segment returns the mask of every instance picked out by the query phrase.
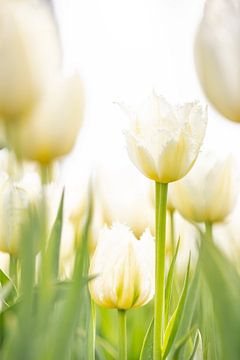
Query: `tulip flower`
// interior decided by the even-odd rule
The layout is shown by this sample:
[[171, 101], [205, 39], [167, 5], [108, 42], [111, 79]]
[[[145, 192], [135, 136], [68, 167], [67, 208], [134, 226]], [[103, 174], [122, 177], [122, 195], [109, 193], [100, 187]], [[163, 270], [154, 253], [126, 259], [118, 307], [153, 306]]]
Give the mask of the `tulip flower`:
[[19, 243], [21, 236], [22, 227], [26, 222], [28, 218], [29, 212], [29, 208], [35, 206], [38, 200], [38, 195], [36, 191], [36, 182], [32, 183], [31, 188], [29, 181], [27, 182], [28, 186], [24, 188], [21, 183], [13, 183], [8, 176], [4, 173], [1, 174], [0, 183], [1, 194], [0, 197], [0, 251], [8, 253], [15, 256], [18, 254], [19, 247]]
[[145, 105], [137, 112], [130, 113], [131, 121], [130, 128], [125, 132], [128, 153], [131, 160], [138, 169], [147, 177], [155, 181], [155, 216], [156, 237], [155, 266], [155, 290], [154, 323], [153, 360], [162, 360], [163, 352], [164, 323], [165, 313], [164, 305], [165, 299], [165, 288], [166, 216], [168, 183], [173, 182], [182, 178], [190, 171], [196, 160], [204, 138], [207, 122], [207, 117], [206, 110], [201, 108], [198, 102], [188, 103], [181, 106], [172, 106], [165, 101], [163, 97], [157, 96], [154, 92]]
[[154, 294], [154, 240], [147, 229], [138, 241], [128, 227], [119, 223], [115, 223], [111, 228], [106, 227], [101, 231], [95, 252], [90, 263], [90, 275], [97, 275], [89, 284], [90, 292], [92, 297], [96, 303], [104, 307], [125, 310], [142, 306], [149, 302], [152, 298]]
[[151, 179], [160, 183], [167, 183], [175, 181], [186, 175], [192, 167], [197, 157], [204, 138], [207, 121], [207, 117], [206, 110], [201, 108], [198, 102], [188, 103], [181, 106], [172, 106], [165, 101], [162, 97], [152, 94], [148, 101], [138, 113], [132, 115], [130, 127], [125, 133], [128, 153], [130, 158], [134, 164], [143, 174]]
[[229, 0], [207, 0], [205, 7], [204, 15], [198, 30], [195, 43], [195, 52], [196, 68], [201, 84], [206, 95], [215, 108], [224, 116], [231, 120], [240, 122], [240, 24], [239, 26], [240, 10], [239, 1]]
[[0, 2], [0, 87], [0, 116], [6, 120], [12, 119], [17, 120], [31, 110], [41, 97], [46, 87], [49, 83], [56, 75], [59, 69], [60, 63], [60, 53], [57, 32], [52, 18], [47, 8], [42, 1], [22, 1], [10, 0]]
[[[151, 201], [149, 193], [148, 183], [146, 179], [138, 177], [135, 169], [131, 168], [129, 170], [128, 166], [120, 166], [112, 171], [102, 171], [98, 174], [95, 188], [99, 194], [99, 201], [102, 207], [103, 216], [106, 223], [109, 225], [114, 222], [118, 222], [123, 223], [130, 227], [136, 237], [140, 237], [147, 227], [148, 227], [153, 235], [154, 231], [154, 211], [151, 205]], [[124, 177], [121, 177], [122, 173], [124, 173]]]
[[82, 122], [83, 112], [83, 93], [81, 81], [77, 75], [73, 75], [65, 80], [55, 83], [46, 91], [41, 102], [35, 108], [26, 121], [18, 126], [17, 131], [13, 139], [13, 145], [19, 157], [38, 162], [44, 165], [48, 165], [57, 158], [66, 154], [72, 150], [78, 135], [78, 132]]
[[190, 173], [183, 179], [175, 183], [173, 187], [173, 198], [175, 207], [185, 218], [195, 222], [214, 223], [223, 222], [227, 216], [231, 213], [235, 204], [237, 192], [236, 179], [232, 160], [228, 158], [222, 161], [215, 159], [209, 159], [209, 154], [207, 159], [205, 155], [202, 158]]
[[96, 277], [90, 281], [89, 286], [90, 292], [93, 299], [97, 304], [107, 308], [114, 308], [118, 309], [119, 329], [119, 360], [127, 360], [126, 325], [126, 310], [142, 306], [148, 303], [152, 298], [154, 294], [154, 240], [147, 229], [138, 241], [128, 227], [117, 222], [110, 228], [105, 227], [102, 231], [94, 254], [90, 264], [90, 275], [95, 275]]

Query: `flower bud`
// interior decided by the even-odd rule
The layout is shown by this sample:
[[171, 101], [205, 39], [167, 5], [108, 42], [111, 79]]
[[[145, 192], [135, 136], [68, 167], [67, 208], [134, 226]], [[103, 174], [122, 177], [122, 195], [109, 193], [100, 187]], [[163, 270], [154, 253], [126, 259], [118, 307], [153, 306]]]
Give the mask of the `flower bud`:
[[90, 281], [89, 286], [90, 292], [93, 299], [97, 304], [107, 308], [128, 309], [143, 306], [151, 300], [154, 294], [154, 242], [148, 230], [141, 236], [140, 240], [137, 240], [129, 228], [124, 225], [115, 223], [111, 228], [104, 228], [101, 233], [96, 249], [91, 261], [90, 268], [90, 275], [97, 275], [94, 279]]

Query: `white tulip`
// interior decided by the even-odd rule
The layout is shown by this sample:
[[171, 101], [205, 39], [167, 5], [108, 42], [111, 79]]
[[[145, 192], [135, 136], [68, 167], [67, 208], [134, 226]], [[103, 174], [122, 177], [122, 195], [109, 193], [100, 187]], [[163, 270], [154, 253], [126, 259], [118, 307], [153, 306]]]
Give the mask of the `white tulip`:
[[196, 38], [195, 49], [196, 68], [204, 91], [211, 102], [222, 115], [234, 121], [240, 121], [240, 20], [240, 0], [207, 0], [203, 18], [200, 24]]
[[167, 183], [175, 181], [186, 175], [190, 170], [195, 162], [204, 138], [207, 121], [207, 117], [206, 110], [202, 109], [198, 102], [188, 103], [182, 106], [171, 106], [161, 97], [153, 94], [145, 105], [142, 110], [132, 116], [132, 122], [130, 128], [125, 132], [129, 157], [138, 169], [146, 176], [151, 179], [161, 183]]
[[55, 76], [59, 69], [60, 63], [60, 53], [57, 32], [52, 18], [46, 6], [40, 1], [32, 1], [2, 0], [0, 3], [0, 100], [0, 115], [4, 118], [17, 120], [28, 112], [38, 101], [51, 79]]
[[125, 309], [134, 308], [142, 306], [150, 301], [154, 294], [154, 240], [147, 230], [138, 241], [127, 226], [115, 223], [111, 228], [104, 228], [101, 233], [96, 249], [91, 261], [90, 268], [90, 275], [97, 275], [94, 279], [90, 281], [89, 285], [91, 296], [96, 303], [104, 307], [110, 308]]
[[228, 158], [223, 161], [218, 161], [204, 156], [196, 165], [191, 172], [185, 178], [174, 184], [173, 189], [173, 199], [176, 209], [186, 218], [196, 222], [209, 222], [214, 223], [224, 221], [227, 215], [231, 213], [235, 204], [237, 193], [236, 178], [234, 173], [233, 162]]
[[19, 242], [21, 238], [22, 227], [26, 222], [28, 218], [29, 212], [29, 207], [36, 205], [39, 199], [38, 197], [39, 195], [36, 190], [36, 179], [33, 180], [34, 184], [31, 181], [31, 187], [28, 180], [28, 187], [26, 188], [23, 187], [23, 183], [13, 183], [10, 179], [5, 173], [1, 173], [0, 184], [0, 191], [1, 189], [0, 198], [0, 251], [7, 252], [14, 255], [18, 254], [19, 246]]
[[57, 158], [65, 155], [71, 151], [76, 141], [80, 127], [82, 123], [84, 103], [83, 89], [80, 79], [76, 74], [64, 80], [53, 84], [44, 95], [42, 101], [38, 104], [25, 122], [19, 125], [15, 136], [13, 145], [19, 156], [31, 160], [44, 164], [48, 164]]

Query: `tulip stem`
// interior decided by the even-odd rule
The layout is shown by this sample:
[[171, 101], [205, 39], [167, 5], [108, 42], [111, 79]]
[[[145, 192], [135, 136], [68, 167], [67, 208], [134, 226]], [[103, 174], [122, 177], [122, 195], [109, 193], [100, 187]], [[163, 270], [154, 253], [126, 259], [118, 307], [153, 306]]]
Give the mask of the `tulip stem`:
[[205, 231], [206, 239], [211, 242], [213, 241], [212, 225], [212, 223], [210, 222], [205, 222]]
[[162, 347], [164, 328], [165, 287], [165, 250], [166, 228], [166, 220], [167, 200], [167, 196], [168, 184], [164, 184], [156, 182], [156, 198], [155, 221], [156, 230], [155, 263], [155, 292], [154, 315], [154, 333], [153, 352], [153, 356], [154, 360], [162, 360]]
[[119, 334], [119, 360], [127, 360], [127, 343], [126, 324], [126, 310], [120, 310], [119, 308], [118, 312], [118, 316]]

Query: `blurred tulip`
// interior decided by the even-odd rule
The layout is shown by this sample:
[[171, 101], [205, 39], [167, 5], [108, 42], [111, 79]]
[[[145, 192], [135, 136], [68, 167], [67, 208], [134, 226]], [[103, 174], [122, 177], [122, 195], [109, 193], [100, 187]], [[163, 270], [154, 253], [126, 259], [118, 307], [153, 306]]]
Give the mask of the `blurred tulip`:
[[211, 160], [203, 157], [196, 165], [188, 176], [180, 181], [175, 183], [173, 187], [173, 197], [175, 206], [182, 216], [196, 222], [209, 222], [211, 223], [222, 222], [233, 209], [236, 199], [237, 192], [235, 175], [232, 161], [228, 158], [223, 161]]
[[[151, 205], [151, 200], [149, 196], [149, 185], [147, 180], [138, 176], [138, 175], [134, 168], [130, 165], [128, 166], [119, 166], [118, 169], [111, 167], [111, 169], [105, 170], [101, 169], [96, 178], [96, 184], [95, 188], [99, 195], [99, 200], [102, 210], [105, 223], [109, 225], [115, 222], [123, 223], [130, 227], [136, 237], [139, 238], [145, 230], [148, 227], [153, 235], [154, 231], [154, 210]], [[121, 176], [124, 172], [124, 177]]]
[[129, 157], [135, 165], [143, 174], [151, 179], [161, 183], [167, 183], [175, 181], [186, 175], [193, 165], [198, 155], [205, 133], [207, 118], [206, 110], [203, 110], [200, 105], [196, 102], [174, 107], [170, 106], [162, 97], [152, 94], [151, 98], [149, 98], [148, 102], [142, 110], [132, 116], [132, 122], [130, 128], [125, 132]]
[[60, 53], [57, 32], [48, 8], [40, 1], [33, 1], [21, 0], [23, 1], [12, 0], [6, 1], [4, 0], [0, 2], [0, 105], [0, 115], [6, 120], [10, 119], [17, 120], [33, 108], [42, 95], [46, 87], [59, 70], [60, 60]]
[[104, 228], [101, 233], [95, 252], [90, 264], [90, 275], [97, 275], [94, 279], [90, 281], [89, 286], [90, 292], [93, 299], [96, 303], [104, 307], [122, 309], [126, 310], [132, 308], [143, 306], [151, 300], [154, 294], [154, 240], [147, 230], [138, 241], [127, 226], [115, 223], [111, 228]]
[[13, 144], [19, 157], [21, 157], [38, 162], [42, 164], [47, 165], [57, 158], [67, 154], [71, 151], [75, 143], [82, 122], [84, 102], [83, 90], [81, 82], [77, 75], [74, 75], [61, 82], [57, 82], [46, 91], [42, 100], [35, 108], [27, 120], [19, 126], [13, 140]]
[[6, 252], [15, 256], [18, 252], [19, 243], [21, 236], [22, 226], [26, 223], [29, 213], [29, 208], [35, 206], [37, 202], [37, 197], [36, 184], [31, 187], [28, 181], [28, 186], [24, 188], [21, 183], [14, 183], [8, 178], [6, 174], [3, 173], [1, 174], [0, 185], [1, 192], [0, 197], [0, 251]]
[[234, 121], [240, 121], [240, 25], [239, 21], [240, 15], [240, 10], [239, 1], [229, 0], [207, 0], [205, 7], [204, 15], [197, 33], [195, 45], [195, 52], [196, 66], [200, 81], [204, 91], [211, 102], [222, 115]]

